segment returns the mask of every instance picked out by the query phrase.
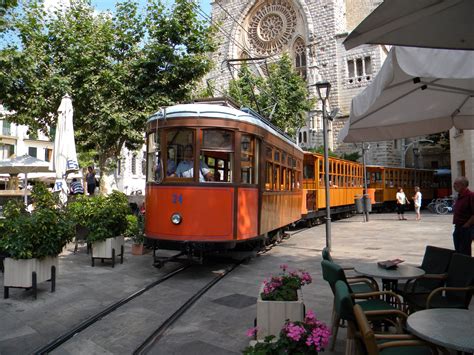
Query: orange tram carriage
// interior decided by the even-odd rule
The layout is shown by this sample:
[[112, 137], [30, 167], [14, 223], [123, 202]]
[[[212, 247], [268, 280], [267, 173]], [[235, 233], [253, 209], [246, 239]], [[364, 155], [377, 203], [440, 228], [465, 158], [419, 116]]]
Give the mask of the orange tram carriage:
[[[145, 236], [155, 242], [155, 248], [179, 250], [190, 255], [197, 251], [232, 249], [239, 245], [252, 249], [263, 245], [269, 241], [281, 239], [284, 228], [303, 219], [311, 225], [321, 222], [325, 213], [323, 155], [303, 151], [291, 139], [253, 111], [244, 109], [240, 110], [227, 101], [216, 101], [170, 106], [151, 116], [147, 123], [147, 170]], [[347, 217], [354, 212], [354, 197], [363, 193], [363, 173], [361, 164], [336, 158], [330, 158], [329, 166], [331, 206], [332, 217]], [[388, 199], [395, 196], [386, 184], [384, 172], [388, 172], [392, 168], [370, 167], [368, 170], [374, 197]], [[392, 178], [393, 183], [405, 183], [403, 173], [399, 180]]]
[[415, 186], [419, 187], [422, 194], [422, 206], [428, 204], [435, 196], [434, 180], [435, 176], [435, 171], [426, 169], [400, 168], [394, 167], [366, 166], [367, 176], [367, 184], [368, 192], [372, 201], [373, 209], [380, 211], [393, 211], [396, 207], [396, 194], [399, 187], [403, 188], [405, 194], [410, 201], [412, 208], [413, 204], [412, 198], [415, 194]]
[[147, 172], [145, 233], [147, 238], [157, 241], [158, 248], [183, 250], [189, 253], [198, 250], [230, 249], [241, 243], [251, 244], [260, 243], [268, 237], [279, 234], [281, 229], [301, 219], [302, 194], [301, 189], [304, 152], [287, 137], [251, 111], [245, 112], [226, 104], [197, 103], [177, 105], [162, 110], [151, 117], [147, 124]]

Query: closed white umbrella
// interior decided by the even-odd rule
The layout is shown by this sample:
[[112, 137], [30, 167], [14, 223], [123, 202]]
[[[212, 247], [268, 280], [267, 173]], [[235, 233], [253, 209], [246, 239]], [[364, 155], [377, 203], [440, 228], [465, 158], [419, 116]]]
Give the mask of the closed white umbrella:
[[25, 206], [27, 203], [27, 195], [28, 177], [28, 173], [49, 172], [49, 163], [45, 161], [36, 158], [29, 155], [25, 155], [7, 160], [0, 160], [0, 174], [12, 174], [10, 175], [24, 174], [24, 198]]
[[344, 41], [345, 48], [349, 50], [362, 44], [383, 44], [448, 49], [474, 50], [474, 0], [386, 0], [358, 25]]
[[66, 178], [68, 173], [79, 170], [76, 151], [73, 124], [73, 109], [71, 97], [66, 94], [62, 99], [61, 103], [58, 109], [58, 121], [56, 129], [54, 147], [54, 157], [53, 161], [56, 174], [56, 179], [54, 187], [54, 191], [60, 191], [60, 198], [63, 203], [67, 203], [68, 186], [67, 188]]
[[346, 142], [377, 141], [419, 136], [447, 131], [453, 126], [462, 129], [474, 129], [474, 51], [449, 50], [406, 47], [393, 47], [379, 72], [369, 86], [352, 100], [350, 119], [339, 135], [339, 140]]

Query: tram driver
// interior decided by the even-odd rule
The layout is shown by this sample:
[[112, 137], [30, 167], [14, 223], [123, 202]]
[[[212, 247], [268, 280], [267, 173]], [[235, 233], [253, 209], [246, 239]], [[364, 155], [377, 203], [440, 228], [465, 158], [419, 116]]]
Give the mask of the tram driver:
[[[170, 176], [174, 176], [186, 178], [192, 178], [194, 174], [193, 170], [194, 168], [194, 162], [193, 145], [186, 145], [184, 149], [184, 158], [178, 165], [175, 172]], [[208, 166], [202, 161], [200, 161], [199, 181], [201, 182], [210, 181], [214, 181], [212, 173]]]

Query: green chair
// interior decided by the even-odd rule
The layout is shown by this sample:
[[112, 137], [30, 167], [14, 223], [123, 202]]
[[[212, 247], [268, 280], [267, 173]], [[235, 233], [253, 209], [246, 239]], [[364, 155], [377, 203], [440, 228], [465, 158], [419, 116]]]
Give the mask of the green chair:
[[[354, 298], [365, 299], [363, 302], [365, 310], [373, 313], [374, 317], [378, 316], [377, 312], [383, 310], [401, 310], [401, 301], [397, 294], [390, 291], [379, 291], [376, 282], [374, 286], [373, 281], [362, 277], [353, 280], [349, 283], [342, 268], [338, 265], [332, 262], [326, 260], [322, 260], [321, 265], [322, 267], [323, 279], [328, 282], [334, 295], [335, 295], [335, 288], [337, 281], [341, 281], [348, 286], [349, 292]], [[331, 347], [332, 350], [334, 347], [341, 319], [335, 311], [335, 302], [334, 304], [332, 315], [332, 325], [333, 341]], [[383, 295], [391, 295], [399, 307], [394, 307], [380, 298]]]
[[427, 245], [422, 262], [422, 264], [418, 267], [425, 271], [425, 275], [419, 278], [409, 280], [404, 284], [399, 284], [396, 292], [404, 297], [410, 294], [428, 294], [435, 289], [443, 286], [446, 275], [454, 250]]
[[380, 354], [387, 355], [425, 355], [438, 354], [436, 347], [425, 342], [411, 335], [405, 334], [375, 334], [370, 325], [366, 315], [366, 314], [360, 304], [356, 304], [353, 309], [359, 333], [368, 355], [376, 355]]
[[[334, 307], [337, 320], [338, 319], [346, 321], [348, 325], [347, 330], [346, 354], [352, 353], [352, 350], [354, 346], [355, 336], [357, 332], [357, 327], [355, 324], [355, 317], [353, 309], [355, 304], [347, 284], [340, 280], [335, 284]], [[359, 302], [359, 306], [364, 310], [371, 320], [388, 322], [396, 326], [397, 332], [402, 332], [407, 318], [406, 314], [400, 310], [394, 308], [387, 304], [383, 304], [378, 310], [375, 306], [379, 303], [372, 299]], [[333, 329], [333, 342], [331, 345], [333, 350], [337, 334], [337, 329]]]
[[451, 259], [447, 273], [443, 279], [444, 285], [435, 289], [428, 294], [409, 294], [405, 295], [405, 300], [410, 311], [415, 311], [430, 308], [457, 308], [468, 309], [474, 290], [474, 258], [466, 255], [454, 253]]

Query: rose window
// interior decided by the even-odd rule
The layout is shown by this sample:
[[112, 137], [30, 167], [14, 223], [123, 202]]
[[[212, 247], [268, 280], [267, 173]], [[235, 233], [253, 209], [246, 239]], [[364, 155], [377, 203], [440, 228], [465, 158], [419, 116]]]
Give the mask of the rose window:
[[248, 30], [250, 45], [257, 54], [269, 55], [281, 52], [284, 46], [288, 44], [294, 33], [296, 28], [297, 20], [296, 13], [294, 9], [290, 4], [280, 0], [269, 0], [260, 5], [253, 13], [250, 18]]

